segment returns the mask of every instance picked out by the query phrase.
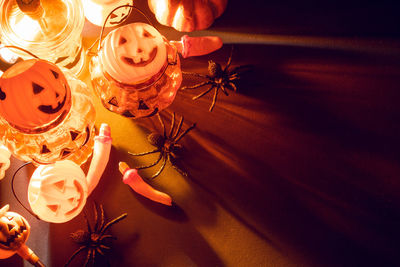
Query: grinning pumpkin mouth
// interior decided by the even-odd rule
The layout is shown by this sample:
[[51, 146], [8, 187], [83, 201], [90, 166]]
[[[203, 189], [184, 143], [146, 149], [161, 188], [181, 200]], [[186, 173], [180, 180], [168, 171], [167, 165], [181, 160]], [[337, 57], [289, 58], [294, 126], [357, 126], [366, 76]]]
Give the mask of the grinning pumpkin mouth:
[[[0, 245], [2, 245], [6, 247], [7, 248], [9, 248], [13, 246], [18, 245], [26, 240], [23, 239], [25, 239], [27, 228], [24, 222], [23, 221], [23, 225], [20, 226], [18, 231], [14, 231], [14, 233], [9, 233], [9, 236], [8, 236], [6, 241], [0, 241]], [[10, 232], [12, 230], [14, 226], [10, 224], [7, 224]]]
[[62, 109], [66, 102], [67, 97], [67, 93], [66, 93], [63, 98], [62, 102], [58, 102], [56, 107], [54, 108], [53, 109], [52, 105], [39, 105], [38, 108], [41, 111], [48, 114], [54, 114], [58, 112]]
[[155, 58], [157, 54], [158, 48], [156, 47], [154, 47], [151, 52], [148, 60], [143, 60], [143, 58], [140, 62], [136, 63], [135, 63], [133, 59], [129, 57], [123, 56], [122, 59], [126, 64], [136, 67], [143, 67], [151, 63]]

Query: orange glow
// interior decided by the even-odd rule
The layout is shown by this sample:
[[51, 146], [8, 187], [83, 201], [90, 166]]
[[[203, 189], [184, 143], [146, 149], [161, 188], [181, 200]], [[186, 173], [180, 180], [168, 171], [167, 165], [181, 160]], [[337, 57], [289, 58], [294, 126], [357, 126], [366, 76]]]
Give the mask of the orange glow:
[[183, 7], [181, 4], [176, 11], [174, 18], [172, 22], [172, 27], [176, 28], [182, 25], [183, 23], [183, 21], [185, 17], [183, 15]]
[[35, 37], [41, 32], [41, 28], [38, 22], [38, 21], [32, 19], [28, 16], [24, 16], [18, 21], [17, 22], [16, 17], [11, 17], [10, 20], [10, 25], [13, 25], [13, 29], [17, 35], [22, 37], [26, 40], [35, 40]]

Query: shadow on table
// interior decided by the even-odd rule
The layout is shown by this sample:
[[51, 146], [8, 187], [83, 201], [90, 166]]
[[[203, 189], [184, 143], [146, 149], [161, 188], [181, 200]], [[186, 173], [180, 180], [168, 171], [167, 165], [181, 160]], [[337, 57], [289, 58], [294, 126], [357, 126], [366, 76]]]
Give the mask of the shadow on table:
[[[397, 224], [399, 218], [400, 200], [397, 193], [400, 187], [398, 179], [400, 172], [398, 167], [400, 143], [398, 139], [400, 128], [396, 122], [400, 117], [397, 101], [399, 97], [400, 71], [397, 54], [390, 55], [370, 54], [358, 52], [286, 46], [236, 45], [234, 51], [232, 65], [253, 64], [254, 70], [244, 75], [238, 86], [238, 93], [232, 92], [227, 96], [221, 93], [213, 112], [208, 112], [212, 97], [211, 93], [195, 101], [190, 99], [205, 89], [180, 91], [170, 110], [184, 115], [189, 122], [197, 122], [197, 128], [182, 143], [197, 155], [183, 162], [193, 182], [211, 194], [256, 233], [270, 241], [298, 262], [308, 265], [346, 265], [394, 263], [396, 259], [395, 245], [400, 234]], [[229, 55], [229, 45], [211, 55], [183, 61], [182, 70], [207, 74], [207, 60], [211, 59], [224, 65]], [[196, 84], [202, 79], [191, 76], [185, 76], [184, 85]]]

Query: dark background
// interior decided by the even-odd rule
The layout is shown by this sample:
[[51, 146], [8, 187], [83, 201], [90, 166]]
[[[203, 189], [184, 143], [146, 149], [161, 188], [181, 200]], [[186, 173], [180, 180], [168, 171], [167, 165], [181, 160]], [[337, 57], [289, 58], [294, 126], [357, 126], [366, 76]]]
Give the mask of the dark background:
[[[99, 185], [88, 200], [87, 211], [90, 215], [93, 200], [103, 205], [109, 220], [127, 211], [128, 217], [113, 227], [111, 233], [118, 237], [108, 258], [112, 266], [398, 266], [400, 229], [400, 166], [399, 161], [400, 111], [398, 104], [400, 97], [400, 74], [399, 5], [394, 1], [245, 1], [229, 0], [227, 10], [207, 31], [191, 32], [190, 36], [211, 34], [223, 37], [224, 47], [210, 55], [182, 60], [182, 70], [206, 74], [209, 59], [225, 65], [233, 43], [234, 48], [232, 66], [251, 64], [252, 70], [244, 74], [238, 84], [238, 92], [230, 92], [229, 97], [221, 94], [213, 112], [208, 112], [212, 94], [195, 101], [190, 98], [202, 91], [179, 91], [175, 101], [162, 116], [169, 122], [171, 111], [185, 116], [184, 129], [196, 121], [197, 127], [181, 141], [187, 150], [178, 165], [189, 173], [189, 177], [181, 177], [170, 165], [151, 185], [170, 194], [175, 204], [171, 209], [149, 201], [137, 195], [122, 182], [116, 166], [121, 159], [133, 166], [152, 162], [151, 158], [134, 158], [127, 151], [142, 152], [150, 149], [145, 136], [159, 126], [155, 119], [130, 120], [107, 111], [95, 100], [98, 113], [96, 125], [106, 121], [112, 127], [113, 147], [109, 164]], [[62, 266], [77, 247], [67, 235], [85, 225], [82, 214], [65, 224], [48, 224], [32, 218], [15, 202], [9, 191], [10, 176], [21, 163], [15, 160], [1, 184], [1, 204], [11, 203], [11, 209], [20, 212], [34, 225], [28, 245], [50, 266]], [[100, 30], [87, 22], [84, 31], [85, 45], [90, 44], [98, 35]], [[169, 39], [179, 39], [182, 33], [158, 24], [159, 31]], [[196, 84], [200, 79], [185, 75], [184, 85]], [[72, 266], [81, 266], [85, 260], [83, 255], [75, 259]], [[23, 263], [16, 256], [0, 264]], [[22, 196], [28, 178], [20, 178]], [[137, 3], [148, 15], [152, 16], [144, 2]], [[91, 85], [87, 71], [81, 78]], [[134, 14], [129, 21], [143, 20]], [[106, 263], [99, 257], [97, 263], [101, 266]], [[156, 169], [141, 174], [150, 176]]]

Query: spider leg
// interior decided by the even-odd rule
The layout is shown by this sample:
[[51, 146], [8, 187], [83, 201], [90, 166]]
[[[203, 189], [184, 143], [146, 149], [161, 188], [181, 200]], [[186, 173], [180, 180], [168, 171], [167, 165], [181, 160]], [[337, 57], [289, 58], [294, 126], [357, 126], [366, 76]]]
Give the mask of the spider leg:
[[210, 78], [206, 75], [193, 72], [188, 72], [182, 71], [182, 74], [188, 75], [192, 75], [203, 78]]
[[171, 157], [168, 158], [173, 168], [179, 173], [183, 176], [187, 177], [188, 176], [187, 173], [182, 170], [175, 165], [175, 164], [171, 159]]
[[207, 85], [213, 83], [210, 81], [204, 81], [206, 82], [202, 82], [198, 84], [190, 86], [185, 86], [180, 88], [180, 90], [190, 89], [194, 89]]
[[232, 81], [240, 79], [239, 75], [237, 74], [233, 75], [232, 74], [229, 78], [229, 81]]
[[[104, 226], [100, 229], [100, 235], [103, 235], [106, 230], [114, 224], [122, 220], [122, 219], [126, 218], [127, 214], [128, 213], [125, 213], [123, 214], [109, 222]], [[101, 246], [103, 246], [102, 244]]]
[[226, 96], [230, 96], [229, 95], [225, 87], [226, 86], [220, 85], [220, 87], [219, 87]]
[[159, 113], [157, 113], [157, 117], [163, 129], [163, 136], [167, 135], [166, 134], [166, 130], [165, 125]]
[[91, 265], [92, 266], [96, 265], [95, 264], [95, 260], [97, 255], [96, 254], [96, 250], [94, 247], [92, 250]]
[[181, 116], [181, 118], [178, 124], [176, 131], [172, 137], [172, 140], [176, 141], [175, 140], [175, 139], [179, 133], [182, 127], [183, 122], [184, 118], [184, 116]]
[[100, 245], [100, 248], [107, 249], [111, 249], [111, 247], [104, 245]]
[[209, 109], [209, 110], [211, 113], [216, 103], [217, 99], [218, 91], [219, 91], [217, 87], [216, 89], [213, 97], [213, 99], [212, 103]]
[[89, 248], [88, 252], [84, 265], [85, 267], [88, 266], [89, 262], [90, 260], [91, 262], [93, 251], [93, 249], [91, 248]]
[[102, 235], [100, 238], [101, 242], [103, 239], [110, 238], [116, 240], [117, 238], [111, 235]]
[[230, 55], [228, 59], [227, 63], [223, 71], [225, 72], [229, 67], [231, 65], [233, 52], [233, 48], [234, 48], [232, 44], [231, 48], [232, 46], [231, 50]]
[[230, 85], [228, 86], [231, 86], [234, 90], [236, 93], [237, 89], [236, 85], [232, 82], [227, 83]]
[[158, 171], [152, 176], [151, 175], [151, 179], [153, 179], [160, 175], [160, 174], [163, 170], [165, 167], [167, 160], [167, 159], [165, 156], [162, 164], [162, 165]]
[[86, 246], [82, 246], [74, 252], [68, 260], [66, 264], [65, 263], [64, 267], [67, 267], [74, 258], [81, 252], [86, 248]]
[[193, 124], [178, 136], [174, 139], [175, 144], [176, 143], [182, 138], [191, 130], [194, 128], [195, 128], [196, 124], [195, 122], [194, 124]]
[[95, 224], [94, 227], [94, 232], [97, 232], [98, 228], [98, 217], [97, 206], [95, 202], [93, 203], [94, 217]]
[[135, 168], [137, 169], [140, 170], [138, 169], [143, 169], [152, 167], [158, 164], [162, 157], [163, 153], [160, 153], [158, 159], [154, 162], [148, 165], [140, 166]]
[[214, 85], [212, 86], [208, 89], [204, 91], [200, 94], [192, 98], [192, 100], [195, 100], [203, 96], [208, 93], [214, 88], [216, 87]]
[[104, 254], [100, 247], [98, 247], [97, 246], [96, 251], [102, 255], [103, 257], [104, 255]]
[[168, 136], [168, 138], [171, 138], [172, 136], [173, 130], [174, 132], [175, 122], [175, 112], [173, 112], [173, 116], [172, 117], [170, 130]]
[[104, 226], [105, 220], [104, 210], [102, 205], [100, 203], [100, 208], [101, 214], [100, 218], [101, 218], [100, 222], [100, 226], [97, 228], [96, 232], [100, 232], [98, 231]]
[[236, 67], [231, 70], [231, 73], [236, 73], [237, 75], [239, 71], [243, 71], [245, 72], [251, 70], [253, 66], [248, 64], [249, 65], [243, 65]]
[[147, 152], [140, 153], [136, 153], [128, 152], [130, 154], [134, 156], [141, 156], [150, 154], [160, 152], [158, 148], [155, 149]]

